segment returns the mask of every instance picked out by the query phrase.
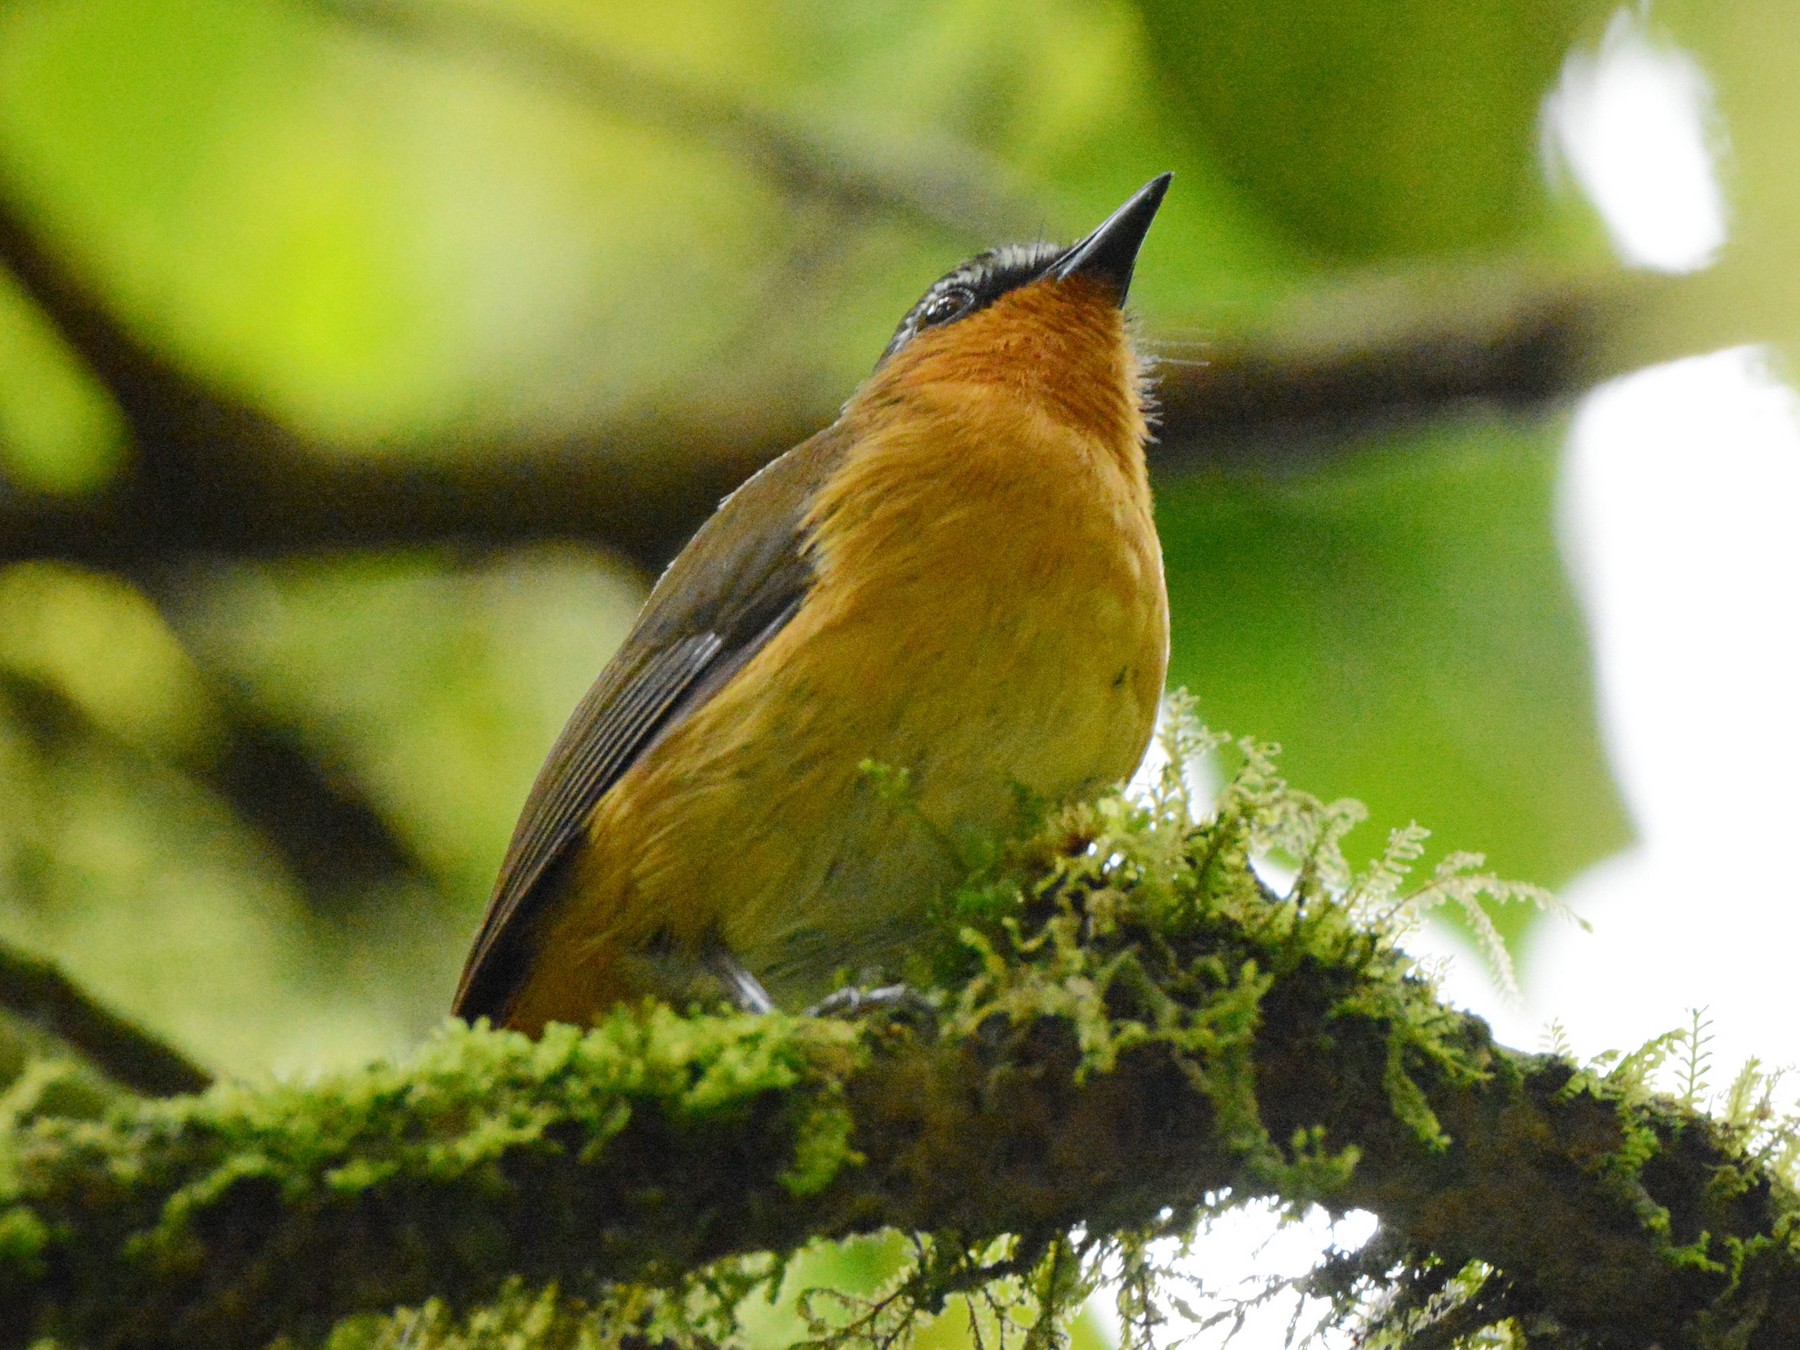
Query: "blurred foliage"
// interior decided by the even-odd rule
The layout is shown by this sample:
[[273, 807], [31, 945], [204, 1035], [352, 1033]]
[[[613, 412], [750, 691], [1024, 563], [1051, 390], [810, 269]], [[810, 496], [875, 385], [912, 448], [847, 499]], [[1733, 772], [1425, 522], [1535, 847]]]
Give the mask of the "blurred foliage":
[[1642, 332], [1623, 335], [1627, 343], [1656, 351], [1705, 349], [1750, 341], [1780, 342], [1790, 369], [1800, 340], [1800, 265], [1794, 242], [1800, 235], [1800, 135], [1796, 132], [1793, 91], [1800, 78], [1800, 41], [1795, 40], [1795, 13], [1783, 0], [1738, 0], [1726, 6], [1696, 0], [1666, 0], [1651, 11], [1659, 37], [1686, 45], [1711, 77], [1716, 108], [1713, 132], [1730, 170], [1732, 233], [1715, 266], [1696, 278], [1692, 286], [1642, 319]]
[[[211, 581], [183, 606], [184, 633], [209, 662], [239, 683], [274, 716], [315, 741], [322, 756], [363, 783], [432, 869], [462, 895], [483, 892], [547, 744], [628, 626], [642, 595], [637, 580], [589, 553], [538, 549], [475, 566], [422, 557], [349, 558], [240, 571]], [[455, 932], [449, 945], [460, 948], [464, 935]]]
[[[13, 715], [0, 721], [7, 809], [0, 813], [0, 857], [9, 878], [0, 936], [59, 956], [70, 973], [216, 1062], [237, 1069], [365, 1058], [404, 1044], [442, 1015], [445, 979], [460, 963], [470, 920], [545, 746], [628, 622], [640, 593], [633, 581], [589, 555], [537, 551], [471, 569], [419, 558], [350, 559], [226, 573], [197, 586], [176, 611], [191, 649], [255, 700], [275, 723], [295, 728], [330, 771], [354, 777], [428, 864], [443, 890], [398, 889], [335, 921], [311, 911], [256, 838], [176, 767], [216, 751], [217, 719], [182, 643], [139, 594], [116, 581], [37, 564], [0, 572], [0, 689]], [[22, 677], [55, 687], [82, 717], [59, 736], [19, 704]]]
[[[1503, 875], [1561, 878], [1629, 837], [1594, 727], [1592, 686], [1580, 621], [1550, 534], [1559, 426], [1527, 427], [1481, 417], [1358, 448], [1343, 460], [1297, 476], [1192, 476], [1165, 484], [1158, 501], [1173, 615], [1171, 682], [1202, 691], [1208, 716], [1221, 726], [1280, 727], [1288, 771], [1318, 793], [1360, 797], [1380, 828], [1361, 844], [1365, 854], [1430, 803], [1428, 823], [1441, 847], [1481, 851]], [[1503, 910], [1494, 919], [1515, 927], [1527, 921], [1517, 910]]]
[[[787, 197], [714, 134], [635, 115], [631, 99], [562, 90], [531, 60], [493, 60], [429, 29], [391, 41], [360, 5], [153, 0], [13, 3], [0, 36], [0, 132], [15, 179], [129, 313], [190, 359], [289, 418], [359, 444], [397, 438], [419, 447], [492, 420], [573, 421], [677, 402], [736, 418], [757, 397], [828, 411], [866, 370], [897, 318], [948, 259], [991, 242], [992, 220], [925, 232], [879, 219], [846, 223], [830, 199]], [[1114, 206], [1120, 187], [1167, 166], [1148, 132], [1153, 110], [1141, 81], [1117, 79], [1140, 63], [1128, 10], [1064, 2], [1049, 8], [1019, 3], [890, 8], [712, 3], [614, 8], [517, 4], [522, 20], [573, 43], [586, 39], [628, 71], [830, 126], [832, 142], [879, 163], [952, 161], [970, 176], [1057, 183], [1058, 217], [1082, 221]], [[1265, 251], [1243, 226], [1218, 230], [1221, 196], [1190, 170], [1160, 248], [1179, 249], [1177, 304], [1243, 285]], [[1009, 228], [1027, 235], [1047, 222], [1019, 208]]]
[[1298, 241], [1327, 257], [1383, 257], [1475, 248], [1517, 238], [1545, 222], [1547, 207], [1530, 126], [1574, 38], [1611, 10], [1610, 0], [1486, 0], [1452, 5], [1430, 0], [1143, 0], [1156, 65], [1169, 94], [1168, 114], [1186, 126], [1269, 217]]
[[[709, 426], [723, 445], [829, 420], [922, 286], [963, 255], [1004, 238], [1081, 231], [1157, 170], [1178, 181], [1146, 250], [1134, 296], [1153, 346], [1200, 361], [1221, 335], [1319, 335], [1328, 350], [1453, 322], [1469, 286], [1626, 287], [1588, 207], [1540, 172], [1540, 106], [1570, 48], [1591, 49], [1609, 11], [1595, 0], [1488, 0], [1468, 6], [1303, 0], [933, 0], [920, 4], [686, 0], [595, 6], [572, 0], [0, 0], [0, 201], [134, 336], [197, 382], [270, 413], [322, 460], [473, 465], [479, 456], [575, 445], [603, 476], [635, 454], [698, 458], [616, 429]], [[211, 1065], [245, 1072], [356, 1059], [412, 1041], [440, 1014], [524, 789], [562, 718], [624, 630], [647, 581], [593, 536], [472, 552], [454, 540], [399, 556], [332, 543], [297, 557], [44, 558], [6, 544], [0, 579], [0, 936], [41, 952]], [[1381, 824], [1431, 824], [1443, 846], [1486, 850], [1499, 870], [1555, 885], [1619, 846], [1628, 829], [1597, 743], [1586, 643], [1555, 546], [1553, 501], [1564, 408], [1431, 407], [1397, 428], [1233, 447], [1186, 443], [1172, 422], [1158, 484], [1175, 617], [1175, 672], [1213, 723], [1283, 742], [1296, 779], [1368, 801]], [[1715, 269], [1614, 313], [1574, 364], [1598, 372], [1723, 341], [1795, 337], [1796, 145], [1788, 110], [1800, 35], [1776, 0], [1720, 7], [1670, 0], [1639, 21], [1695, 50], [1714, 79], [1733, 150], [1734, 236]], [[52, 316], [0, 267], [0, 509], [100, 510], [151, 447]], [[311, 885], [268, 813], [304, 809], [304, 795], [236, 774], [234, 753], [256, 737], [297, 759], [416, 863], [346, 907]], [[1303, 382], [1310, 367], [1273, 342], [1275, 374]], [[1169, 364], [1205, 396], [1205, 366]]]
[[125, 432], [105, 392], [71, 360], [46, 322], [20, 294], [4, 271], [0, 271], [0, 465], [6, 482], [20, 491], [79, 493], [99, 488], [116, 472], [125, 449]]

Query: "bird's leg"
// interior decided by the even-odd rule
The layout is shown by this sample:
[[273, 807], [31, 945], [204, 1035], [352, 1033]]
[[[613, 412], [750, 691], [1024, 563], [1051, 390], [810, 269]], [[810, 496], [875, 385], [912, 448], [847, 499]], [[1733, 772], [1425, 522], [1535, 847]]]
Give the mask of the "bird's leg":
[[725, 987], [729, 999], [741, 1011], [758, 1014], [767, 1014], [777, 1010], [774, 1001], [754, 974], [717, 938], [707, 941], [702, 950], [702, 959], [706, 967]]

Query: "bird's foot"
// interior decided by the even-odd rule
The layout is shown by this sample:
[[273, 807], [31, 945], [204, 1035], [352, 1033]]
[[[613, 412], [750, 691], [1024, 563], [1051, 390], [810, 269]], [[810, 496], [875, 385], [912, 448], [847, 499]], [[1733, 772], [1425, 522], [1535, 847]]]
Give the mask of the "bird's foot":
[[935, 1023], [936, 1009], [926, 997], [906, 984], [898, 983], [875, 988], [852, 986], [839, 989], [806, 1011], [807, 1015], [821, 1017], [857, 1018], [870, 1013], [881, 1012], [915, 1024], [928, 1025]]
[[776, 1005], [755, 975], [721, 942], [713, 939], [702, 948], [702, 958], [706, 966], [724, 987], [729, 1000], [740, 1011], [756, 1014], [767, 1014], [776, 1010]]

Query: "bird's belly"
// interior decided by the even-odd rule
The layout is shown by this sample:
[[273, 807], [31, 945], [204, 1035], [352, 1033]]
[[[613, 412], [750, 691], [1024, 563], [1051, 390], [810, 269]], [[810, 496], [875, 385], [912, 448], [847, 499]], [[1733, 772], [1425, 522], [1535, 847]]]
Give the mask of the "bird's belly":
[[[789, 893], [772, 895], [763, 906], [724, 909], [723, 934], [777, 995], [815, 999], [836, 970], [859, 977], [869, 965], [892, 968], [891, 957], [917, 933], [925, 906], [962, 878], [983, 844], [1004, 838], [1020, 829], [1022, 796], [1055, 803], [1090, 794], [1130, 774], [1141, 758], [1155, 715], [1155, 698], [1114, 679], [1132, 658], [1117, 651], [1109, 668], [1064, 669], [1057, 681], [1018, 676], [1005, 686], [913, 686], [918, 695], [887, 728], [870, 728], [856, 775], [841, 780], [835, 809], [816, 815], [817, 834], [799, 844], [815, 862]], [[961, 694], [953, 723], [933, 713]], [[821, 799], [790, 803], [789, 812], [812, 812]]]
[[[891, 585], [878, 605], [844, 607], [831, 629], [797, 634], [790, 650], [770, 652], [770, 665], [791, 673], [767, 675], [757, 720], [783, 753], [714, 799], [723, 863], [705, 882], [721, 935], [782, 1001], [812, 1000], [835, 973], [883, 963], [917, 931], [924, 907], [963, 874], [971, 844], [1006, 836], [1019, 826], [1020, 791], [1055, 803], [1093, 792], [1133, 772], [1149, 740], [1163, 683], [1167, 638], [1159, 562], [1139, 565], [1119, 546], [1062, 573], [1067, 541], [1037, 578], [973, 568], [927, 580], [917, 589]], [[939, 589], [958, 598], [961, 621], [948, 623], [923, 593]], [[740, 877], [781, 877], [776, 886], [741, 885]]]

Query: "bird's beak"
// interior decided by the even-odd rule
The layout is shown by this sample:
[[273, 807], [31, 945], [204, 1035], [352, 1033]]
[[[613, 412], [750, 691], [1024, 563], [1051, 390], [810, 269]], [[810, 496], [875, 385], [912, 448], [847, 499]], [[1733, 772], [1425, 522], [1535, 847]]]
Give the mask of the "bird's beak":
[[1079, 275], [1099, 283], [1112, 291], [1118, 304], [1123, 307], [1131, 281], [1136, 257], [1169, 185], [1173, 174], [1164, 172], [1143, 186], [1099, 227], [1048, 266], [1043, 276], [1059, 280]]

